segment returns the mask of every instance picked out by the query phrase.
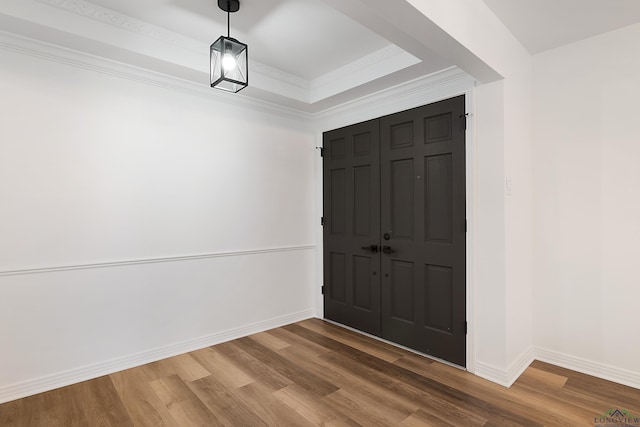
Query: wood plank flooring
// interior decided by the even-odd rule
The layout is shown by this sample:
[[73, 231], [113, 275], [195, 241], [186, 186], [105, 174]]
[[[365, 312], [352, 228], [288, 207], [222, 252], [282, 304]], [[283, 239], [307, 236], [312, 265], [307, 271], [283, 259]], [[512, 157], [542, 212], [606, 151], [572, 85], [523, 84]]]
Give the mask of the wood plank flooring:
[[380, 342], [317, 319], [311, 319], [290, 325], [96, 379], [0, 405], [0, 427], [109, 426], [127, 427], [142, 426], [402, 426], [594, 426], [594, 421], [612, 408], [623, 409], [634, 415], [640, 415], [640, 390], [627, 387], [536, 361], [509, 390], [465, 372]]

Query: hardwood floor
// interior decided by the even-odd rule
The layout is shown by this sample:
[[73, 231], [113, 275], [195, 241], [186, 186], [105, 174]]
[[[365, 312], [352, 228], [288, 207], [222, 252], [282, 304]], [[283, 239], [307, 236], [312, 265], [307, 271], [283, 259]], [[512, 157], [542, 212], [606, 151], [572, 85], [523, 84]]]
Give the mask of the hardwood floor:
[[630, 414], [640, 415], [640, 391], [540, 362], [534, 362], [511, 388], [507, 389], [470, 374], [316, 319], [312, 319], [78, 384], [0, 405], [0, 427], [107, 426], [286, 426], [594, 426], [594, 419], [615, 408], [627, 410]]

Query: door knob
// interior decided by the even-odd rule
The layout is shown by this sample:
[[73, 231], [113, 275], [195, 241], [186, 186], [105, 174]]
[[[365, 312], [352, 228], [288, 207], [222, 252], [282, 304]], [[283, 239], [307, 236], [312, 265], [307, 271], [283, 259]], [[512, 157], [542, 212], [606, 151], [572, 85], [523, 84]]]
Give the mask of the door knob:
[[386, 254], [391, 254], [397, 252], [394, 249], [389, 246], [385, 246], [387, 245], [381, 247], [382, 251], [382, 252]]
[[361, 249], [370, 251], [373, 253], [377, 253], [378, 251], [378, 245], [377, 245], [371, 244], [373, 245], [365, 246], [361, 247]]

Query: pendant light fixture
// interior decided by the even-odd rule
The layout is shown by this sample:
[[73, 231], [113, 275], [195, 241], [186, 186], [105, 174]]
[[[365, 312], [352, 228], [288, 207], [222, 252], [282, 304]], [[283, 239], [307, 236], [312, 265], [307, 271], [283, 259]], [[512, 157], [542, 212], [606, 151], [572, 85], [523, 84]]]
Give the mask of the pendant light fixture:
[[239, 0], [218, 0], [218, 4], [219, 8], [227, 13], [227, 36], [221, 36], [210, 46], [210, 82], [212, 87], [235, 93], [248, 86], [248, 46], [235, 39], [230, 37], [230, 13], [239, 11], [240, 5]]

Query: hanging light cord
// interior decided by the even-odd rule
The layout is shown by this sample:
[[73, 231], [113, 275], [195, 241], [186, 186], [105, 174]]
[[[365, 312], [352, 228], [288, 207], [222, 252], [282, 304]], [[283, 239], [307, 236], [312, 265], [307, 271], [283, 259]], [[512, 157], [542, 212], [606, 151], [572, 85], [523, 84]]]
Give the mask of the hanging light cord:
[[227, 37], [230, 38], [230, 3], [228, 0], [227, 5], [227, 33], [228, 33]]

